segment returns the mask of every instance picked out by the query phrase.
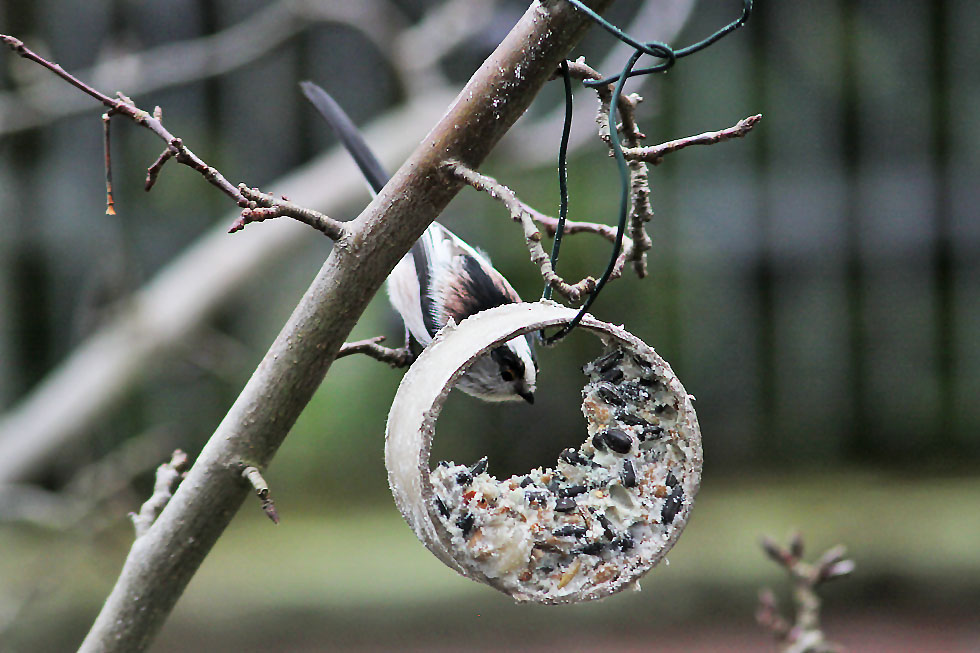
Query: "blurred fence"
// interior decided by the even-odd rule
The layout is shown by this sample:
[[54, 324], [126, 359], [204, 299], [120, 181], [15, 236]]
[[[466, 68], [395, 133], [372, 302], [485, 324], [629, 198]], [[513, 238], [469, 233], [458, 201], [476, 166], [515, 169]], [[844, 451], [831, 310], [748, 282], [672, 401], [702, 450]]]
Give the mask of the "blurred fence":
[[[975, 457], [980, 449], [980, 266], [980, 188], [980, 138], [980, 46], [974, 29], [980, 7], [966, 0], [929, 3], [901, 0], [894, 2], [760, 2], [746, 38], [731, 38], [670, 78], [662, 95], [672, 123], [684, 133], [708, 128], [720, 113], [734, 118], [761, 110], [767, 116], [760, 129], [740, 144], [676, 157], [670, 184], [677, 196], [664, 220], [676, 219], [679, 332], [688, 385], [696, 387], [701, 412], [717, 405], [731, 426], [726, 444], [731, 454], [748, 451], [775, 459], [831, 459], [852, 454], [864, 459], [927, 463], [954, 452]], [[701, 2], [687, 33], [704, 34], [732, 13], [728, 3]]]

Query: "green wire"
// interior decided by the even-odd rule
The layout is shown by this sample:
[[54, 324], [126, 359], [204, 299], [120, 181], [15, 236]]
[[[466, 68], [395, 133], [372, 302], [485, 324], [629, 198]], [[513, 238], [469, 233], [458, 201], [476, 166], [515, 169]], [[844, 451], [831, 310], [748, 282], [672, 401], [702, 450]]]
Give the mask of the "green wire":
[[610, 142], [621, 178], [620, 211], [617, 231], [612, 255], [606, 269], [574, 318], [555, 334], [545, 340], [545, 344], [552, 344], [566, 335], [576, 327], [608, 281], [614, 271], [622, 246], [629, 210], [630, 176], [616, 126], [616, 116], [618, 100], [631, 70], [638, 60], [644, 53], [638, 50], [631, 56], [618, 80], [610, 103], [609, 120]]
[[[707, 47], [743, 25], [751, 15], [754, 0], [743, 0], [743, 9], [740, 17], [701, 41], [679, 50], [673, 50], [669, 45], [655, 41], [641, 43], [607, 21], [579, 0], [568, 0], [572, 5], [620, 40], [634, 47], [635, 51], [619, 75], [599, 80], [588, 80], [582, 83], [590, 87], [616, 84], [610, 105], [609, 117], [610, 144], [620, 174], [621, 186], [619, 219], [613, 251], [606, 269], [574, 318], [551, 337], [545, 337], [542, 329], [540, 335], [545, 344], [552, 344], [565, 336], [577, 326], [613, 273], [622, 249], [622, 244], [629, 212], [630, 175], [618, 134], [616, 118], [617, 104], [625, 83], [630, 77], [666, 71], [674, 65], [677, 59], [690, 55]], [[572, 116], [572, 99], [567, 61], [562, 61], [561, 70], [565, 85], [566, 103], [566, 112], [559, 152], [559, 179], [560, 201], [558, 222], [551, 257], [552, 270], [556, 268], [567, 214], [568, 202], [567, 175], [567, 152]], [[661, 63], [647, 68], [632, 70], [642, 55], [649, 55], [665, 60]], [[552, 292], [551, 284], [546, 284], [543, 294], [543, 299], [550, 299]]]
[[[573, 112], [573, 99], [570, 74], [567, 60], [562, 60], [560, 67], [564, 83], [565, 101], [565, 113], [558, 159], [560, 200], [558, 220], [550, 259], [553, 269], [558, 260], [568, 209], [567, 162], [567, 155]], [[542, 299], [551, 299], [553, 289], [549, 282], [544, 288]]]

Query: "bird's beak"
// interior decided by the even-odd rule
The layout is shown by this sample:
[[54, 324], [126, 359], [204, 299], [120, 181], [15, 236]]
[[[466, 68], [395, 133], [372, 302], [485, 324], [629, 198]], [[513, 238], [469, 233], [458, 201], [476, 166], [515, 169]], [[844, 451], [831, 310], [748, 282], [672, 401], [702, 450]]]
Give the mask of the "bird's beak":
[[530, 404], [534, 404], [534, 396], [532, 392], [522, 388], [517, 390], [517, 394]]

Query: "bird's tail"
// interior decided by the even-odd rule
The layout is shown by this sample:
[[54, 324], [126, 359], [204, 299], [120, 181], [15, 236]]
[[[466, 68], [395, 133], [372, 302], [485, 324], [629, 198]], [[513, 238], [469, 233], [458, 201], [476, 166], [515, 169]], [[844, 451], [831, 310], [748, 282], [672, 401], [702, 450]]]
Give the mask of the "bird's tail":
[[374, 193], [379, 193], [390, 177], [374, 154], [353, 122], [336, 101], [321, 87], [310, 81], [302, 81], [300, 85], [304, 94], [335, 132], [358, 166]]

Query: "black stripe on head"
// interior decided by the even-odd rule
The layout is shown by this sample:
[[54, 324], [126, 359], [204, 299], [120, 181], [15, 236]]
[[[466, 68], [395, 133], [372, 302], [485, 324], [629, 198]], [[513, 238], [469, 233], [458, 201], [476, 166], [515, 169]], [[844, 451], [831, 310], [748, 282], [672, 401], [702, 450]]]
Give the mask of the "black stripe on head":
[[451, 289], [446, 295], [444, 308], [447, 316], [452, 318], [458, 323], [467, 317], [490, 308], [519, 301], [519, 298], [512, 297], [505, 286], [495, 283], [476, 259], [468, 255], [462, 255], [463, 263], [458, 287]]
[[411, 250], [419, 286], [423, 323], [430, 336], [434, 337], [440, 326], [436, 321], [431, 293], [430, 283], [431, 281], [428, 261], [420, 239], [413, 246]]
[[525, 373], [525, 366], [522, 360], [515, 354], [513, 350], [503, 344], [491, 350], [490, 355], [492, 359], [500, 366], [501, 370], [507, 370], [511, 372], [515, 378], [523, 378]]

